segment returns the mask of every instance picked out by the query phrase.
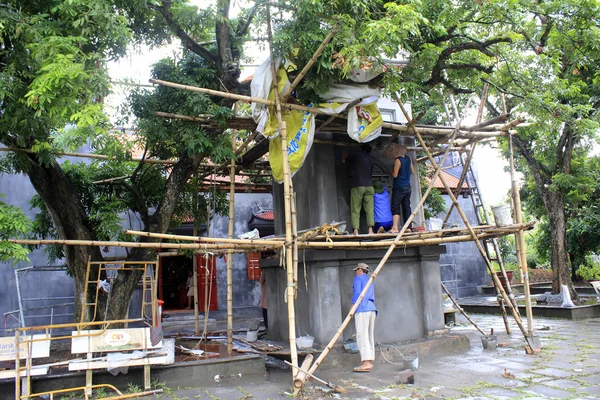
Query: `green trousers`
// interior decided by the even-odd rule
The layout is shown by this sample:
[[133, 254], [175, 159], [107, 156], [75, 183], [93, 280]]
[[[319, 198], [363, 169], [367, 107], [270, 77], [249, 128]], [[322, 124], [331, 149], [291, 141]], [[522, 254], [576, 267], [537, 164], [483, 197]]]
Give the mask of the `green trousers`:
[[361, 208], [364, 208], [366, 214], [367, 224], [370, 227], [374, 226], [374, 188], [371, 186], [362, 186], [360, 187], [355, 187], [351, 189], [351, 202], [350, 206], [351, 210], [351, 221], [353, 229], [359, 229], [360, 223], [360, 216]]

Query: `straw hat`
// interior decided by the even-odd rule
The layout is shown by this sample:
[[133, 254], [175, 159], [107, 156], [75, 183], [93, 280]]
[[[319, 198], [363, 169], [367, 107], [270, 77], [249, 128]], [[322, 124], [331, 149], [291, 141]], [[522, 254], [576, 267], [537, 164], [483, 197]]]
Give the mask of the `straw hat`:
[[355, 271], [361, 269], [368, 272], [369, 270], [369, 266], [365, 263], [360, 263], [352, 270]]
[[398, 144], [399, 143], [390, 143], [384, 151], [384, 157], [388, 159], [394, 159], [400, 156], [402, 149], [405, 153], [407, 151], [406, 146]]

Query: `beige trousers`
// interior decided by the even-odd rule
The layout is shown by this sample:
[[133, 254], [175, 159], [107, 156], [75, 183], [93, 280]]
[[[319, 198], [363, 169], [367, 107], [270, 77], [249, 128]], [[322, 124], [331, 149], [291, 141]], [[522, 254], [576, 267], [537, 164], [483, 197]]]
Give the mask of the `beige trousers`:
[[375, 357], [374, 327], [376, 315], [376, 311], [370, 311], [368, 312], [360, 312], [355, 314], [356, 340], [361, 357], [361, 361], [373, 361]]

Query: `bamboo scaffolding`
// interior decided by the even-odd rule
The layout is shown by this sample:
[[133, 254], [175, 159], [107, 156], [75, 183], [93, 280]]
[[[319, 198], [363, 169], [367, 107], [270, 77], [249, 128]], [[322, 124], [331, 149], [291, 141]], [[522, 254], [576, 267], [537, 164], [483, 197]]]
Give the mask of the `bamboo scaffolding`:
[[442, 288], [448, 296], [454, 305], [465, 317], [482, 335], [486, 336], [486, 334], [467, 314], [464, 310], [455, 300], [452, 296], [448, 289], [446, 287], [443, 282], [441, 282], [441, 286]]
[[204, 243], [222, 243], [239, 244], [262, 245], [264, 244], [271, 245], [281, 246], [282, 240], [266, 239], [244, 239], [222, 238], [205, 237], [184, 235], [166, 234], [132, 230], [126, 230], [125, 233], [129, 235], [176, 240], [181, 240], [194, 241]]
[[[444, 178], [440, 175], [440, 179], [449, 195], [453, 203], [455, 203], [457, 209], [477, 247], [485, 261], [489, 271], [496, 286], [505, 301], [509, 306], [517, 324], [527, 340], [527, 335], [522, 323], [520, 316], [515, 310], [515, 308], [510, 301], [499, 280], [493, 268], [493, 267], [476, 235], [471, 226], [467, 218]], [[424, 148], [430, 162], [433, 166], [437, 165], [426, 146], [421, 135], [417, 131], [415, 134], [421, 144]], [[400, 99], [397, 97], [397, 101], [405, 117], [409, 121], [409, 117]]]
[[[534, 328], [532, 314], [531, 302], [527, 261], [526, 254], [526, 245], [523, 231], [518, 231], [517, 233], [519, 256], [517, 259], [521, 265], [523, 283], [524, 289], [527, 326], [527, 333], [530, 338], [533, 338], [534, 332]], [[513, 150], [512, 135], [510, 135], [508, 139], [509, 143], [510, 157], [510, 167], [512, 192], [511, 197], [513, 198], [514, 212], [515, 218], [517, 223], [522, 223], [522, 216], [521, 203], [519, 189], [514, 166], [514, 155]], [[531, 341], [532, 347], [533, 349], [533, 341]]]
[[234, 251], [245, 250], [255, 250], [259, 247], [264, 250], [272, 250], [281, 248], [281, 243], [274, 245], [238, 244], [202, 243], [156, 243], [134, 242], [110, 241], [67, 240], [61, 239], [49, 239], [45, 240], [37, 239], [7, 239], [6, 241], [17, 244], [32, 245], [62, 245], [110, 247], [139, 248], [150, 248], [183, 249], [214, 250], [230, 250]]
[[[274, 104], [280, 133], [279, 137], [273, 140], [281, 140], [282, 161], [283, 165], [284, 189], [285, 227], [286, 235], [285, 256], [286, 266], [286, 275], [287, 279], [286, 292], [288, 311], [288, 322], [290, 349], [290, 356], [293, 367], [292, 372], [292, 379], [297, 375], [298, 360], [296, 344], [295, 319], [295, 306], [294, 302], [296, 286], [294, 284], [294, 274], [295, 268], [293, 260], [293, 251], [294, 245], [292, 245], [293, 236], [292, 215], [292, 195], [290, 191], [292, 187], [289, 161], [287, 151], [287, 134], [286, 123], [282, 117], [282, 105], [280, 99], [274, 54], [271, 45], [270, 49], [271, 65], [271, 71], [273, 78], [273, 87], [275, 100]], [[267, 5], [266, 11], [267, 15], [267, 29], [269, 37], [269, 43], [271, 43], [272, 31], [270, 13], [270, 7]]]
[[[199, 297], [198, 284], [198, 259], [195, 253], [192, 260], [193, 272], [193, 289], [194, 311], [194, 329], [195, 335], [199, 335], [199, 306], [198, 301]], [[197, 229], [196, 221], [194, 221], [193, 234], [197, 236]], [[197, 191], [196, 194], [197, 197]]]
[[[341, 335], [343, 331], [349, 323], [365, 295], [367, 291], [373, 283], [378, 274], [384, 266], [399, 242], [402, 236], [411, 223], [419, 209], [424, 203], [426, 199], [434, 186], [430, 185], [421, 199], [419, 204], [409, 217], [405, 223], [381, 260], [369, 278], [362, 291], [356, 301], [350, 309], [345, 319], [323, 351], [315, 361], [308, 372], [309, 374], [313, 374], [320, 364], [328, 354], [331, 349]], [[447, 150], [443, 157], [442, 164], [437, 167], [432, 179], [433, 180], [440, 175], [441, 168], [450, 150]], [[459, 132], [455, 131], [454, 136]], [[407, 115], [407, 120], [410, 120]]]
[[[232, 256], [233, 254], [230, 250], [227, 260], [227, 352], [230, 356], [233, 351], [233, 271]], [[230, 183], [229, 204], [228, 239], [233, 240], [234, 226], [235, 207], [234, 203], [235, 197], [235, 156], [232, 156], [230, 164]], [[235, 155], [236, 149], [235, 143], [237, 136], [237, 130], [233, 130], [232, 135], [232, 150]], [[234, 116], [237, 112], [237, 105], [234, 105]]]
[[[169, 87], [222, 97], [231, 99], [256, 103], [274, 107], [279, 100], [273, 101], [254, 97], [235, 94], [192, 86], [184, 85], [162, 80], [152, 79], [149, 82]], [[343, 114], [330, 114], [317, 108], [302, 105], [287, 103], [284, 104], [280, 103], [278, 107], [302, 111], [320, 115], [325, 115], [329, 117], [334, 116], [341, 119], [345, 119], [348, 117]], [[480, 138], [493, 138], [501, 136], [506, 136], [508, 132], [500, 131], [470, 131], [460, 130], [458, 138], [465, 138], [469, 139]], [[443, 128], [423, 127], [415, 126], [414, 128], [417, 132], [432, 136], [446, 136], [455, 129]], [[408, 126], [388, 122], [384, 122], [381, 127], [411, 135]]]

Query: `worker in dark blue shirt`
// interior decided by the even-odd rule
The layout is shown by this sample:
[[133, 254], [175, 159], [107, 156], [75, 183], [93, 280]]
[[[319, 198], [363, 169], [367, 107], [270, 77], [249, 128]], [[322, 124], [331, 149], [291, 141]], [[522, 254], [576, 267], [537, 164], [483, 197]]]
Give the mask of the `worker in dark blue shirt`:
[[[414, 167], [411, 158], [406, 155], [407, 147], [403, 145], [393, 144], [396, 151], [396, 156], [394, 160], [393, 173], [392, 175], [394, 179], [392, 194], [392, 200], [391, 205], [393, 217], [393, 225], [390, 233], [399, 233], [399, 226], [403, 226], [411, 215], [411, 196], [410, 175], [414, 173]], [[410, 231], [410, 226], [407, 230]]]

